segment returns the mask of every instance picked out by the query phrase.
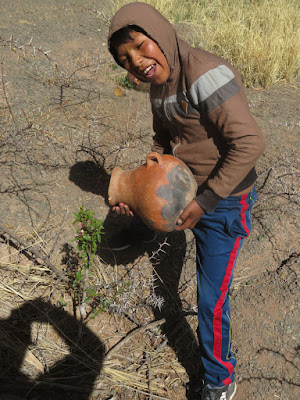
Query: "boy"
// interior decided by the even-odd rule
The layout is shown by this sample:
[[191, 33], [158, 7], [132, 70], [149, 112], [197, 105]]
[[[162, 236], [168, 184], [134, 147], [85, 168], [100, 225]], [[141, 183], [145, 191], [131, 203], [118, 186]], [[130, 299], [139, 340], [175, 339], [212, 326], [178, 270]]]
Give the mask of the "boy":
[[[153, 115], [154, 143], [152, 151], [171, 153], [186, 163], [194, 174], [199, 187], [196, 198], [188, 205], [179, 218], [177, 230], [192, 229], [196, 239], [197, 258], [198, 311], [199, 323], [198, 330], [201, 352], [201, 359], [204, 369], [204, 384], [199, 399], [206, 400], [231, 400], [236, 392], [234, 373], [236, 361], [231, 351], [231, 331], [229, 293], [235, 262], [243, 241], [251, 231], [251, 209], [256, 199], [254, 184], [257, 177], [254, 165], [264, 149], [264, 140], [260, 130], [250, 114], [240, 76], [234, 67], [220, 58], [203, 50], [190, 47], [187, 43], [179, 39], [173, 26], [154, 8], [144, 3], [130, 3], [121, 8], [112, 19], [108, 37], [109, 48], [116, 62], [139, 80], [151, 83], [150, 94]], [[119, 214], [133, 215], [127, 204], [120, 204], [113, 209]]]

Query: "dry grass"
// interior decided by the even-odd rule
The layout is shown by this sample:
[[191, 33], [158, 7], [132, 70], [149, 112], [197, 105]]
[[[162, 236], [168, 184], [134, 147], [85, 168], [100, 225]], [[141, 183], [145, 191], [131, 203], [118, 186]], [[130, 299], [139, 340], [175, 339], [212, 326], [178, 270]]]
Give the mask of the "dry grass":
[[[183, 22], [187, 23], [193, 27], [191, 38], [185, 38], [193, 45], [202, 47], [223, 57], [235, 65], [242, 74], [245, 84], [250, 87], [257, 86], [268, 87], [280, 81], [290, 82], [299, 75], [300, 45], [300, 20], [299, 16], [300, 6], [298, 0], [244, 0], [240, 1], [234, 0], [216, 0], [204, 1], [192, 0], [183, 2], [179, 0], [149, 0], [145, 2], [154, 6], [167, 18], [174, 23]], [[114, 11], [124, 4], [131, 1], [117, 0]]]
[[[182, 398], [182, 388], [187, 373], [177, 360], [173, 350], [169, 347], [160, 327], [165, 320], [151, 322], [154, 318], [149, 306], [149, 289], [154, 285], [149, 279], [151, 265], [145, 256], [137, 259], [134, 265], [120, 265], [117, 272], [113, 263], [105, 264], [103, 260], [97, 259], [90, 278], [90, 284], [95, 285], [103, 284], [107, 289], [107, 296], [111, 296], [111, 289], [116, 283], [123, 293], [116, 298], [110, 313], [101, 313], [94, 319], [87, 318], [85, 335], [95, 338], [91, 332], [101, 336], [101, 342], [96, 340], [95, 348], [87, 350], [85, 341], [76, 344], [78, 323], [72, 315], [72, 296], [65, 285], [55, 280], [48, 269], [31, 261], [20, 251], [12, 248], [2, 235], [0, 243], [0, 265], [2, 273], [2, 279], [0, 284], [1, 298], [0, 348], [12, 361], [9, 373], [14, 374], [16, 369], [28, 376], [27, 385], [31, 382], [40, 382], [47, 371], [55, 371], [61, 363], [62, 369], [67, 367], [64, 360], [71, 360], [76, 367], [77, 381], [81, 382], [89, 388], [85, 370], [82, 366], [83, 362], [89, 367], [90, 373], [96, 377], [99, 373], [97, 369], [97, 353], [92, 354], [98, 344], [102, 342], [106, 351], [123, 340], [131, 330], [131, 336], [110, 356], [103, 360], [101, 374], [93, 381], [91, 391], [97, 399], [108, 396], [112, 386], [121, 399], [141, 399], [151, 395], [152, 399]], [[70, 384], [58, 377], [49, 382], [58, 390], [67, 390]], [[80, 387], [75, 382], [69, 387], [75, 394]], [[33, 244], [46, 250], [45, 244], [41, 241]], [[126, 279], [130, 279], [130, 286], [121, 287]], [[127, 316], [131, 315], [135, 322], [130, 321]], [[71, 372], [66, 370], [67, 377]]]

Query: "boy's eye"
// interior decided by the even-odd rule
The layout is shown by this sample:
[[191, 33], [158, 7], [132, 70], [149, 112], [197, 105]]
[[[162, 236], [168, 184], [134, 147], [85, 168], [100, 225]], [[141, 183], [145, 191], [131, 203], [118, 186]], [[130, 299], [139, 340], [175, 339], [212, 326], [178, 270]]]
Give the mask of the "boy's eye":
[[135, 47], [138, 49], [142, 46], [144, 42], [142, 42]]
[[120, 58], [119, 60], [122, 65], [124, 65], [126, 63], [127, 59], [127, 57], [123, 57], [125, 58]]

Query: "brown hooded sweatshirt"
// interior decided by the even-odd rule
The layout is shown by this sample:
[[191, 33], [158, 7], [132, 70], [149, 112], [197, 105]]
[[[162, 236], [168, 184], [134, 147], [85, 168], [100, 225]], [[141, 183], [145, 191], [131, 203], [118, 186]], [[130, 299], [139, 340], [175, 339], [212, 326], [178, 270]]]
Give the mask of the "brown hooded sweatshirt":
[[164, 85], [151, 85], [150, 94], [153, 115], [154, 143], [152, 150], [160, 153], [171, 152], [187, 164], [193, 173], [199, 186], [196, 201], [205, 211], [214, 211], [219, 201], [229, 195], [246, 192], [254, 183], [257, 177], [254, 167], [256, 161], [264, 150], [264, 139], [260, 129], [250, 114], [240, 74], [233, 66], [219, 57], [200, 49], [191, 47], [184, 41], [178, 38], [175, 28], [152, 6], [139, 2], [127, 4], [118, 10], [111, 22], [108, 39], [118, 30], [128, 25], [139, 25], [159, 46], [166, 58], [171, 72], [169, 79]]

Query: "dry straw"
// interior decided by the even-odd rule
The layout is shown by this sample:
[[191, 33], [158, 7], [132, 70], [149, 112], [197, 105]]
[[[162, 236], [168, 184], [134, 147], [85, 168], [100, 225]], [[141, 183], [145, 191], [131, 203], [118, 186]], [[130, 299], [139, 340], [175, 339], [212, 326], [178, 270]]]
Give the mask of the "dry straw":
[[[149, 0], [144, 2], [154, 6], [167, 18], [174, 23], [188, 23], [187, 35], [186, 39], [193, 45], [200, 47], [217, 54], [226, 59], [238, 68], [242, 75], [246, 85], [250, 87], [257, 86], [268, 87], [280, 81], [292, 82], [299, 75], [300, 59], [300, 20], [299, 15], [300, 3], [296, 0], [187, 0]], [[115, 4], [114, 11], [122, 5], [132, 1], [118, 0]]]

